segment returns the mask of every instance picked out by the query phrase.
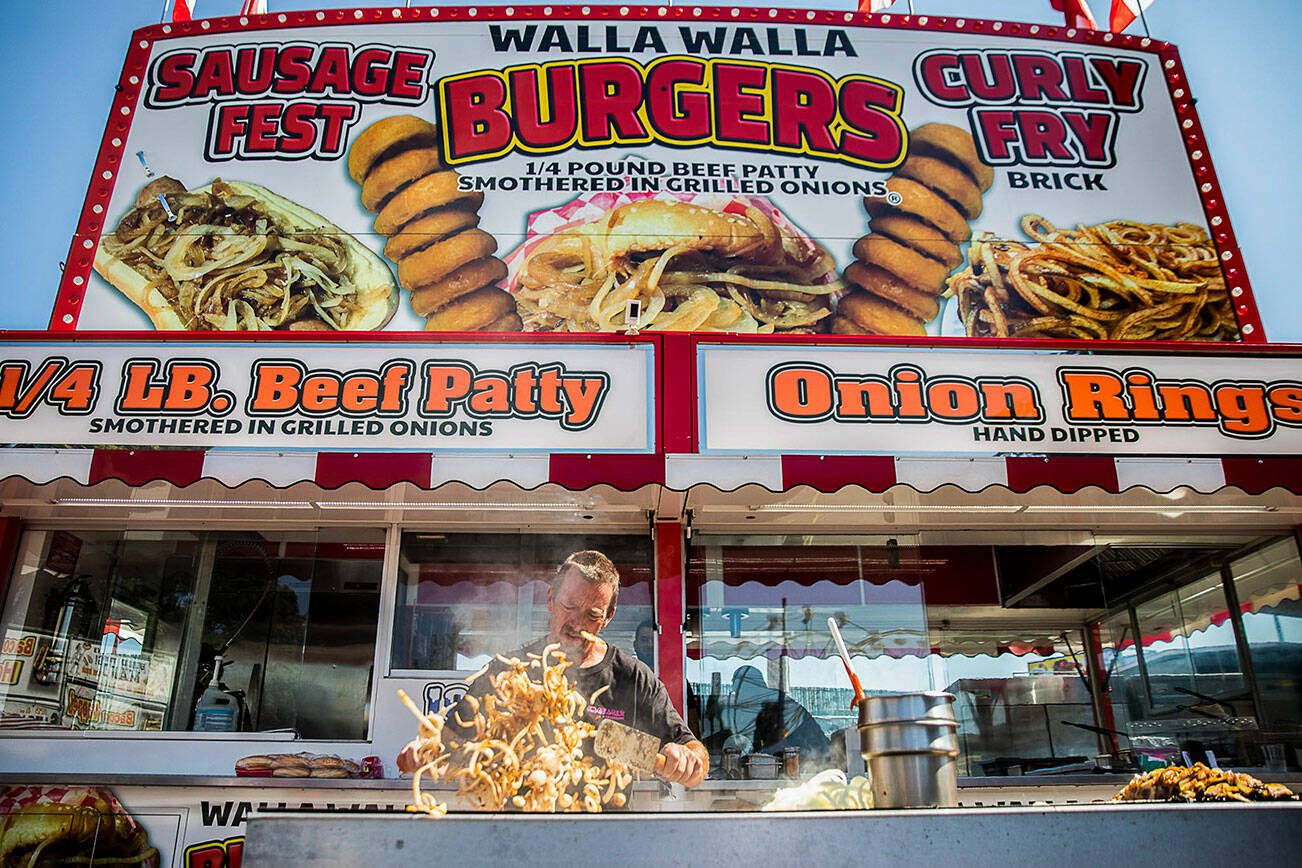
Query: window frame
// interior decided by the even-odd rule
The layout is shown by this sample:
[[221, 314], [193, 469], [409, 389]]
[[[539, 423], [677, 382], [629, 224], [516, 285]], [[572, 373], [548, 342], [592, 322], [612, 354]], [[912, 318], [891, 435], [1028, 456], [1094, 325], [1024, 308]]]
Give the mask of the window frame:
[[[390, 566], [390, 538], [401, 526], [396, 523], [313, 523], [309, 526], [296, 522], [186, 522], [167, 520], [145, 527], [122, 520], [62, 520], [23, 521], [15, 534], [12, 559], [5, 565], [3, 579], [0, 583], [0, 617], [5, 616], [18, 586], [24, 540], [32, 534], [62, 531], [124, 534], [128, 532], [186, 532], [198, 535], [252, 530], [278, 532], [318, 533], [324, 530], [382, 531], [385, 549], [382, 558], [373, 662], [363, 709], [365, 720], [361, 739], [295, 737], [293, 732], [261, 731], [211, 733], [188, 730], [58, 730], [6, 728], [4, 737], [19, 739], [121, 739], [135, 742], [152, 739], [175, 741], [270, 743], [292, 745], [332, 744], [371, 744], [376, 736], [376, 699], [385, 675], [381, 667], [381, 636], [392, 622], [395, 598], [389, 589], [396, 579], [396, 554]], [[181, 656], [178, 652], [177, 671], [173, 681], [179, 676]], [[169, 699], [169, 716], [174, 699]]]

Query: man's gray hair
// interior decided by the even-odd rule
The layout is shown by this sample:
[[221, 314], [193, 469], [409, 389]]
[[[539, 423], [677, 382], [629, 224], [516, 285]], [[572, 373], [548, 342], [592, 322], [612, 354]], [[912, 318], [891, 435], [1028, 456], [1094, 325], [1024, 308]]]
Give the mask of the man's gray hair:
[[573, 569], [587, 581], [593, 584], [610, 586], [612, 593], [608, 614], [614, 610], [617, 602], [620, 580], [617, 568], [607, 556], [595, 550], [585, 550], [572, 553], [558, 566], [552, 585], [553, 593], [557, 590], [563, 577], [568, 570]]

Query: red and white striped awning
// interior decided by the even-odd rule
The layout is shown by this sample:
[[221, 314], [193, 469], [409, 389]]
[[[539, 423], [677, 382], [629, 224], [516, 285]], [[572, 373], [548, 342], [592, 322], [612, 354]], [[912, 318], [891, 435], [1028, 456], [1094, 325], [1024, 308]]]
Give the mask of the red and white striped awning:
[[1199, 457], [1023, 456], [980, 457], [644, 454], [490, 454], [291, 451], [19, 448], [0, 449], [0, 479], [17, 477], [39, 485], [65, 478], [86, 486], [113, 479], [132, 486], [161, 481], [181, 487], [209, 479], [233, 487], [258, 479], [279, 488], [309, 481], [328, 491], [355, 482], [379, 491], [404, 482], [429, 491], [454, 482], [481, 490], [503, 480], [528, 490], [550, 483], [575, 491], [603, 484], [627, 492], [652, 484], [679, 491], [707, 485], [728, 492], [753, 483], [775, 492], [806, 486], [824, 493], [852, 486], [879, 493], [901, 484], [925, 493], [946, 485], [977, 493], [993, 486], [1021, 494], [1043, 486], [1067, 494], [1092, 486], [1104, 492], [1122, 492], [1136, 487], [1162, 493], [1184, 488], [1207, 494], [1229, 487], [1257, 495], [1275, 488], [1302, 495], [1302, 456]]

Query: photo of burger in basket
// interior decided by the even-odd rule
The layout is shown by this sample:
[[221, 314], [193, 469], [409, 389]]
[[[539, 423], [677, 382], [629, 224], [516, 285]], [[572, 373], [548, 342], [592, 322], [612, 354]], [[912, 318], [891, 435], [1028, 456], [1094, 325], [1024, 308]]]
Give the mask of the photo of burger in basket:
[[[767, 200], [755, 197], [698, 196], [678, 199], [662, 195], [596, 194], [530, 216], [527, 240], [508, 256], [507, 289], [514, 294], [525, 331], [611, 331], [629, 329], [755, 333], [812, 333], [828, 330], [836, 295], [844, 289], [832, 257]], [[635, 323], [625, 321], [632, 301], [640, 312]]]
[[51, 866], [100, 865], [118, 868], [159, 868], [160, 852], [150, 842], [148, 834], [109, 790], [100, 787], [12, 786], [0, 791], [0, 866]]

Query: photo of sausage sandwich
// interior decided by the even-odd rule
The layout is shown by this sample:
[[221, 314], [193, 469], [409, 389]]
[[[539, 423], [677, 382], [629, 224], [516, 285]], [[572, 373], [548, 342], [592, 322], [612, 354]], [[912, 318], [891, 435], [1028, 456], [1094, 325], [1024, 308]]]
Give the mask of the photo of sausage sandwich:
[[257, 184], [218, 179], [192, 191], [173, 178], [161, 177], [147, 184], [113, 231], [102, 238], [94, 262], [95, 271], [143, 310], [158, 330], [226, 331], [301, 330], [381, 330], [396, 311], [398, 291], [392, 274], [379, 256], [323, 217]]

